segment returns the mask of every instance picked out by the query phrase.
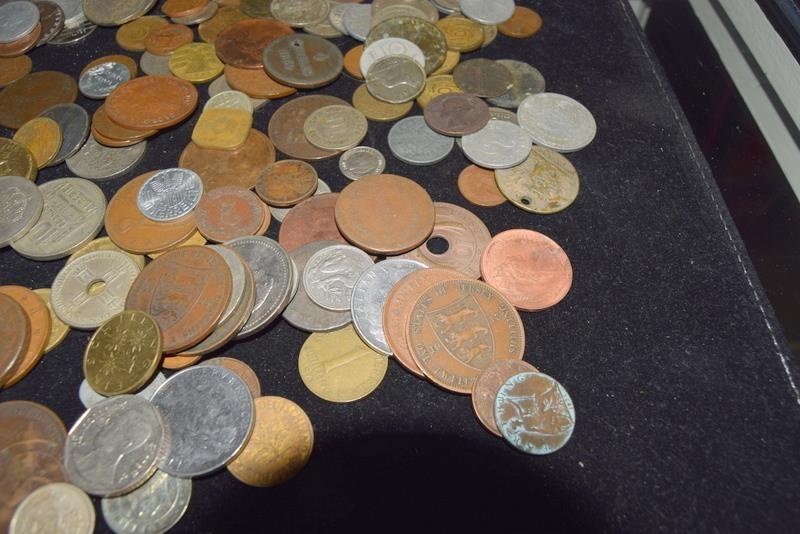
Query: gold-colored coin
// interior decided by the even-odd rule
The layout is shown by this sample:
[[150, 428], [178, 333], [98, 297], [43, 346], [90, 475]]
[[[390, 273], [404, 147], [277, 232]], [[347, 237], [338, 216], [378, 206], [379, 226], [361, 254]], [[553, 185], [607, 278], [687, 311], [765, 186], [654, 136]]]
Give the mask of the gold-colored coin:
[[212, 108], [203, 111], [194, 128], [191, 138], [196, 145], [206, 149], [235, 150], [244, 144], [250, 131], [253, 120], [252, 114], [245, 110], [239, 109]]
[[313, 333], [302, 346], [298, 361], [299, 372], [302, 380], [311, 392], [325, 400], [341, 403], [355, 401], [365, 397], [374, 391], [380, 384], [384, 377], [388, 367], [388, 358], [367, 346], [358, 335], [352, 325], [336, 331], [325, 333]]
[[217, 12], [215, 16], [204, 22], [200, 23], [198, 27], [198, 32], [200, 37], [204, 42], [213, 44], [219, 33], [229, 26], [242, 20], [250, 18], [235, 7], [221, 7]]
[[62, 134], [60, 126], [54, 120], [44, 117], [37, 117], [22, 125], [18, 131], [14, 135], [13, 140], [18, 142], [27, 147], [34, 159], [37, 168], [40, 169], [48, 165], [57, 155], [62, 143]]
[[424, 109], [432, 99], [440, 95], [450, 93], [464, 93], [456, 84], [452, 75], [440, 75], [438, 76], [433, 76], [427, 79], [425, 88], [417, 99], [417, 103]]
[[365, 84], [361, 85], [355, 91], [352, 98], [353, 106], [361, 112], [367, 119], [378, 122], [384, 122], [397, 120], [407, 115], [413, 106], [413, 102], [408, 102], [397, 104], [389, 103], [379, 100], [370, 94]]
[[461, 53], [453, 50], [448, 50], [446, 53], [445, 60], [441, 67], [440, 67], [430, 75], [435, 76], [446, 74], [451, 74], [460, 61]]
[[224, 65], [217, 56], [213, 45], [206, 43], [190, 43], [180, 47], [173, 52], [169, 60], [169, 69], [177, 77], [196, 84], [207, 83], [220, 75], [223, 71]]
[[207, 240], [199, 231], [195, 230], [193, 234], [188, 237], [187, 239], [168, 249], [160, 252], [147, 254], [150, 259], [155, 259], [168, 252], [174, 250], [178, 248], [190, 246], [202, 246], [207, 244]]
[[120, 248], [108, 237], [101, 237], [87, 243], [71, 255], [66, 261], [66, 265], [68, 265], [76, 259], [89, 253], [101, 250], [110, 250], [123, 253], [133, 260], [138, 265], [140, 269], [143, 269], [145, 265], [145, 260], [144, 256], [131, 253]]
[[479, 23], [461, 16], [453, 15], [440, 20], [436, 23], [437, 27], [441, 30], [445, 37], [448, 49], [461, 52], [470, 52], [479, 49], [484, 41], [484, 33]]
[[33, 155], [25, 145], [11, 139], [5, 138], [0, 138], [0, 176], [18, 176], [23, 177], [32, 181], [36, 178], [38, 171]]
[[133, 52], [142, 52], [146, 50], [145, 43], [148, 36], [160, 28], [168, 24], [168, 22], [165, 18], [157, 16], [144, 16], [123, 25], [116, 31], [116, 41], [119, 46], [125, 50]]
[[40, 288], [33, 291], [44, 301], [50, 315], [51, 321], [51, 330], [44, 349], [45, 354], [51, 351], [62, 343], [70, 331], [69, 326], [62, 322], [54, 312], [51, 303], [51, 288]]
[[502, 194], [518, 207], [529, 212], [540, 214], [550, 214], [559, 212], [570, 206], [578, 196], [580, 185], [579, 175], [573, 165], [561, 154], [545, 147], [533, 146], [529, 157], [520, 165], [507, 169], [499, 169], [495, 171], [496, 182]]
[[266, 396], [255, 399], [255, 423], [250, 439], [238, 457], [227, 466], [232, 475], [245, 484], [258, 487], [272, 487], [286, 482], [298, 473], [307, 463], [312, 453], [314, 439], [313, 428], [310, 420], [302, 408], [290, 400], [280, 397]]
[[126, 310], [112, 317], [100, 326], [91, 339], [85, 353], [83, 365], [84, 374], [90, 386], [101, 395], [109, 396], [135, 392], [147, 383], [159, 367], [162, 354], [162, 335], [157, 323], [149, 314], [140, 311]]

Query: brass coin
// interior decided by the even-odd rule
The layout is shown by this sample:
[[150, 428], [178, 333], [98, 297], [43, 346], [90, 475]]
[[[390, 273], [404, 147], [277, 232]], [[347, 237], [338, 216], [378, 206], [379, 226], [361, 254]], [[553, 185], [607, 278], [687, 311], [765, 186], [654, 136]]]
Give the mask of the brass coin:
[[165, 18], [157, 16], [145, 16], [120, 26], [117, 31], [115, 38], [118, 45], [123, 49], [132, 52], [143, 52], [146, 48], [145, 42], [150, 34], [165, 26], [169, 23]]
[[144, 268], [145, 264], [145, 259], [143, 255], [134, 254], [126, 251], [120, 248], [108, 237], [101, 237], [87, 243], [71, 255], [66, 261], [66, 265], [68, 265], [76, 259], [89, 253], [101, 250], [109, 250], [124, 253], [135, 262], [140, 269]]
[[30, 152], [34, 159], [36, 166], [40, 169], [52, 162], [58, 153], [62, 143], [62, 135], [60, 127], [54, 120], [44, 117], [37, 117], [21, 126], [19, 130], [14, 134], [13, 140], [18, 142], [25, 146]]
[[351, 324], [337, 331], [325, 333], [313, 333], [302, 346], [298, 361], [299, 372], [303, 382], [310, 391], [322, 399], [337, 403], [351, 402], [364, 398], [375, 390], [380, 384], [384, 377], [388, 367], [388, 358], [376, 352], [367, 346], [358, 335]]
[[497, 184], [502, 194], [516, 206], [531, 213], [550, 214], [559, 212], [570, 206], [576, 200], [580, 187], [579, 177], [573, 165], [562, 155], [550, 149], [534, 145], [528, 158], [520, 165], [507, 169], [499, 169], [495, 171]]
[[3, 386], [5, 388], [11, 387], [28, 375], [40, 360], [42, 356], [49, 337], [51, 328], [49, 311], [42, 298], [29, 289], [21, 286], [0, 286], [0, 292], [14, 299], [24, 310], [30, 323], [31, 331], [28, 348], [19, 365]]
[[170, 71], [176, 76], [187, 81], [197, 84], [207, 83], [221, 74], [224, 66], [217, 56], [213, 45], [206, 43], [192, 43], [182, 46], [174, 51], [170, 57], [169, 64]]
[[460, 63], [454, 70], [453, 77], [455, 82], [464, 92], [473, 94], [480, 97], [488, 98], [501, 96], [510, 90], [513, 85], [513, 78], [509, 69], [497, 61], [483, 58], [476, 58]]
[[151, 316], [141, 311], [127, 310], [112, 317], [99, 327], [90, 340], [84, 356], [83, 369], [86, 379], [93, 390], [102, 395], [109, 396], [135, 392], [147, 383], [159, 367], [162, 354], [162, 335], [157, 323]]
[[381, 101], [370, 94], [366, 86], [362, 84], [355, 91], [352, 98], [353, 106], [361, 112], [367, 119], [378, 122], [385, 122], [398, 120], [408, 114], [414, 105], [412, 101], [396, 104]]
[[202, 148], [216, 150], [234, 150], [243, 146], [249, 134], [253, 120], [252, 114], [245, 110], [239, 109], [212, 108], [204, 110], [194, 127], [191, 137], [193, 143]]
[[427, 79], [425, 87], [417, 99], [417, 102], [424, 110], [428, 103], [439, 95], [451, 93], [463, 93], [454, 80], [452, 75], [440, 75], [432, 76]]
[[33, 181], [37, 175], [37, 166], [35, 162], [34, 157], [28, 148], [22, 144], [14, 140], [5, 138], [0, 138], [0, 176], [21, 176]]
[[35, 289], [34, 293], [38, 295], [44, 302], [48, 310], [51, 321], [51, 328], [44, 351], [45, 355], [61, 344], [70, 331], [69, 326], [62, 322], [54, 312], [52, 307], [51, 298], [51, 289], [47, 288]]
[[210, 19], [201, 23], [198, 27], [198, 33], [201, 39], [207, 43], [214, 44], [217, 35], [229, 26], [235, 23], [248, 18], [240, 9], [233, 7], [221, 7], [214, 16]]
[[460, 61], [461, 55], [458, 51], [448, 50], [446, 54], [445, 59], [443, 63], [437, 70], [430, 74], [431, 77], [444, 74], [451, 74]]
[[74, 78], [60, 72], [50, 71], [41, 71], [28, 74], [5, 88], [0, 93], [0, 125], [12, 129], [17, 129], [30, 120], [38, 116], [47, 109], [58, 104], [75, 102], [78, 91], [78, 85]]
[[398, 37], [406, 39], [417, 45], [422, 51], [425, 56], [425, 74], [430, 74], [440, 67], [445, 59], [447, 48], [445, 36], [438, 27], [426, 20], [414, 17], [394, 17], [378, 24], [370, 30], [365, 43], [365, 47], [369, 47], [373, 43], [378, 40], [389, 37]]
[[470, 52], [479, 49], [484, 41], [484, 33], [480, 24], [474, 21], [458, 15], [453, 15], [437, 21], [436, 25], [444, 34], [448, 49], [459, 52]]
[[256, 192], [269, 205], [279, 207], [288, 207], [293, 206], [313, 195], [318, 185], [318, 176], [316, 170], [309, 164], [303, 161], [295, 160], [281, 160], [266, 167], [256, 184]]
[[361, 58], [364, 51], [364, 45], [362, 44], [352, 48], [344, 55], [343, 62], [344, 68], [348, 74], [359, 80], [364, 80], [364, 73], [362, 73], [360, 66]]
[[32, 68], [32, 60], [26, 55], [21, 55], [10, 58], [0, 58], [0, 88], [4, 87], [10, 84], [28, 74]]

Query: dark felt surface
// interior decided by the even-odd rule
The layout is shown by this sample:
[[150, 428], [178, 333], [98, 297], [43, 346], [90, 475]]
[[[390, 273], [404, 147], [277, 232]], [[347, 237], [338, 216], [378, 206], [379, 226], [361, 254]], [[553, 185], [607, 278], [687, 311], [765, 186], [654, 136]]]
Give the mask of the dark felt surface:
[[[573, 440], [560, 452], [546, 457], [525, 457], [485, 431], [474, 417], [468, 397], [447, 393], [410, 375], [392, 361], [384, 383], [368, 399], [342, 406], [316, 399], [301, 383], [295, 359], [306, 336], [281, 320], [257, 338], [230, 346], [223, 352], [248, 362], [260, 376], [264, 394], [285, 396], [302, 405], [314, 423], [316, 441], [312, 460], [299, 476], [280, 488], [257, 490], [241, 484], [225, 471], [195, 482], [189, 510], [177, 529], [184, 532], [245, 530], [277, 532], [386, 531], [625, 531], [790, 531], [798, 522], [800, 422], [798, 375], [740, 241], [681, 112], [623, 0], [527, 2], [544, 16], [544, 29], [532, 40], [520, 41], [501, 36], [480, 56], [527, 60], [545, 74], [549, 90], [574, 96], [594, 112], [600, 130], [595, 142], [570, 158], [583, 178], [577, 203], [560, 215], [536, 216], [507, 205], [490, 209], [469, 206], [458, 194], [455, 178], [467, 162], [457, 149], [442, 163], [433, 167], [410, 167], [392, 157], [385, 142], [389, 126], [372, 123], [365, 144], [377, 147], [388, 157], [387, 172], [409, 176], [425, 186], [435, 200], [463, 204], [484, 219], [493, 234], [514, 227], [533, 228], [554, 238], [568, 252], [575, 270], [573, 290], [560, 305], [542, 313], [523, 315], [527, 339], [526, 359], [561, 381], [572, 395], [578, 416]], [[54, 408], [69, 427], [83, 411], [76, 393], [82, 378], [81, 361], [89, 334], [74, 332], [21, 383], [0, 394], [0, 400], [31, 399]], [[57, 69], [75, 76], [91, 58], [120, 51], [113, 41], [114, 29], [101, 29], [76, 48], [43, 47], [31, 53], [36, 70]], [[128, 179], [148, 170], [175, 166], [194, 121], [151, 140], [145, 160], [129, 175], [101, 184], [108, 198]], [[0, 251], [0, 282], [47, 288], [64, 262], [34, 263], [7, 249]], [[314, 165], [336, 192], [347, 184], [334, 159]], [[346, 76], [322, 91], [348, 99], [358, 84]], [[255, 126], [262, 131], [281, 100], [256, 113]], [[64, 165], [41, 172], [39, 183], [70, 174]], [[357, 43], [342, 38], [336, 41], [345, 52]], [[78, 102], [92, 112], [99, 104], [79, 98]], [[268, 235], [276, 238], [278, 225], [274, 222]], [[97, 530], [107, 530], [100, 515]]]

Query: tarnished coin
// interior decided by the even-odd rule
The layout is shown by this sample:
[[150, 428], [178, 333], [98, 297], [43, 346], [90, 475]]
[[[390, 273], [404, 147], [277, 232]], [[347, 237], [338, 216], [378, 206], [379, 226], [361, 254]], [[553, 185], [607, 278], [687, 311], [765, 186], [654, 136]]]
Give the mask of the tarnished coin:
[[[95, 112], [92, 118], [92, 126], [91, 131], [95, 141], [106, 146], [113, 148], [121, 148], [135, 145], [156, 134], [157, 130], [144, 131], [138, 130], [131, 130], [120, 126], [109, 119], [105, 110], [105, 106], [101, 105]], [[145, 144], [138, 148], [146, 148]]]
[[351, 180], [356, 180], [365, 176], [375, 175], [383, 173], [386, 163], [384, 156], [377, 150], [371, 147], [363, 146], [350, 149], [341, 156], [339, 162], [339, 168], [343, 175]]
[[161, 56], [145, 51], [140, 58], [139, 64], [143, 73], [152, 76], [174, 76], [169, 68], [169, 62], [170, 56]]
[[424, 109], [424, 117], [427, 124], [435, 131], [441, 134], [451, 136], [467, 136], [483, 129], [489, 121], [490, 117], [489, 109], [486, 103], [475, 95], [460, 93], [451, 93], [440, 95], [432, 99]]
[[25, 1], [13, 1], [0, 5], [0, 40], [0, 44], [12, 43], [26, 36], [31, 33], [39, 22], [39, 12], [35, 5], [31, 2]]
[[524, 62], [507, 59], [496, 61], [508, 69], [511, 74], [513, 82], [512, 86], [505, 94], [492, 98], [487, 99], [490, 104], [504, 108], [517, 108], [526, 97], [533, 94], [541, 93], [545, 91], [545, 79], [539, 70]]
[[149, 34], [145, 41], [146, 51], [154, 55], [161, 56], [168, 56], [182, 46], [191, 43], [194, 37], [192, 30], [187, 26], [180, 24], [167, 24]]
[[596, 122], [590, 111], [580, 103], [569, 97], [554, 93], [539, 93], [525, 98], [518, 108], [518, 116], [519, 122], [523, 129], [531, 135], [534, 143], [560, 152], [572, 152], [582, 149], [592, 142], [597, 132]]
[[336, 241], [343, 244], [347, 244], [346, 240], [339, 231], [335, 220], [335, 206], [339, 196], [338, 192], [316, 195], [298, 204], [287, 213], [281, 225], [279, 233], [279, 242], [284, 249], [290, 253], [296, 249], [308, 243], [320, 241]]
[[307, 89], [316, 88], [329, 84], [339, 76], [343, 67], [343, 59], [342, 54], [338, 47], [326, 39], [317, 36], [305, 34], [296, 34], [277, 38], [268, 44], [263, 53], [264, 68], [269, 76], [282, 83], [291, 87]]
[[461, 146], [466, 157], [471, 161], [482, 167], [492, 169], [503, 169], [517, 166], [528, 158], [531, 150], [531, 140], [528, 134], [520, 127], [510, 122], [492, 119], [485, 126], [477, 132], [463, 136]]
[[106, 204], [105, 197], [101, 189], [91, 182], [78, 178], [62, 178], [45, 183], [39, 187], [44, 200], [42, 214], [38, 221], [27, 233], [12, 244], [12, 248], [25, 257], [38, 261], [50, 261], [68, 256], [96, 236], [102, 227]]
[[511, 18], [505, 22], [498, 25], [498, 31], [504, 35], [517, 38], [524, 38], [531, 37], [537, 33], [541, 29], [543, 22], [541, 16], [533, 10], [523, 6], [516, 6], [513, 14]]
[[180, 248], [192, 246], [205, 246], [208, 242], [198, 231], [194, 231], [188, 238], [165, 251], [157, 252], [151, 252], [146, 255], [151, 259], [156, 259], [170, 251]]
[[[295, 207], [289, 208], [279, 208], [272, 206], [267, 207], [273, 218], [282, 223], [288, 214]], [[321, 196], [331, 192], [330, 186], [325, 182], [319, 178], [317, 189], [313, 196]], [[343, 236], [341, 240], [344, 240]], [[301, 203], [297, 205], [303, 204]]]
[[501, 205], [507, 200], [498, 187], [495, 177], [495, 171], [479, 167], [474, 165], [470, 165], [461, 172], [458, 179], [458, 187], [463, 197], [471, 203], [479, 206], [490, 207]]
[[90, 121], [87, 113], [80, 105], [67, 103], [68, 104], [58, 104], [43, 111], [40, 116], [52, 119], [59, 125], [62, 137], [62, 141], [61, 146], [55, 158], [51, 161], [51, 165], [56, 165], [64, 161], [79, 151], [84, 145], [88, 137]]
[[203, 110], [212, 109], [233, 109], [242, 110], [252, 114], [254, 107], [251, 98], [241, 91], [230, 90], [214, 94], [209, 99], [204, 106]]
[[370, 30], [365, 43], [366, 48], [377, 40], [393, 37], [403, 38], [417, 45], [422, 51], [425, 56], [425, 73], [430, 74], [440, 67], [443, 63], [446, 55], [447, 47], [445, 36], [435, 24], [421, 18], [402, 16], [388, 19], [376, 25]]
[[207, 83], [221, 74], [224, 66], [217, 56], [213, 45], [206, 43], [188, 43], [175, 50], [170, 57], [169, 64], [170, 71], [177, 77], [195, 84]]
[[516, 206], [533, 213], [548, 214], [559, 212], [570, 206], [577, 197], [580, 187], [580, 181], [576, 170], [566, 158], [557, 152], [540, 146], [534, 146], [531, 150], [528, 158], [518, 166], [496, 171], [496, 182], [501, 192]]
[[220, 32], [214, 42], [215, 48], [218, 56], [225, 64], [247, 69], [260, 69], [264, 67], [264, 51], [268, 44], [280, 37], [294, 34], [293, 30], [286, 24], [276, 20], [248, 19], [232, 24]]
[[28, 74], [32, 68], [32, 60], [26, 55], [21, 55], [10, 58], [0, 58], [0, 88], [4, 87], [10, 84]]
[[155, 0], [113, 1], [105, 0], [83, 0], [83, 10], [86, 17], [94, 23], [100, 26], [119, 26], [135, 19], [150, 11], [157, 1]]
[[36, 166], [40, 169], [48, 165], [54, 160], [60, 149], [62, 142], [62, 136], [60, 127], [54, 120], [44, 117], [37, 117], [24, 124], [14, 135], [13, 140], [25, 146], [30, 152], [33, 157]]
[[417, 99], [417, 102], [424, 110], [430, 102], [436, 97], [444, 94], [457, 93], [464, 93], [455, 83], [452, 75], [433, 75], [427, 79], [424, 90]]
[[115, 36], [116, 43], [123, 49], [132, 52], [144, 52], [146, 48], [145, 41], [150, 34], [167, 25], [168, 21], [164, 18], [159, 16], [143, 16], [119, 27]]
[[482, 97], [498, 97], [505, 94], [512, 88], [514, 81], [511, 73], [507, 67], [497, 61], [484, 58], [476, 58], [462, 62], [454, 69], [453, 74], [454, 81], [464, 92], [473, 94]]
[[124, 127], [136, 130], [148, 130], [165, 128], [180, 123], [194, 112], [197, 105], [198, 93], [193, 84], [175, 77], [159, 76], [144, 76], [129, 81], [117, 88], [106, 100], [106, 111], [110, 119]]
[[197, 206], [203, 193], [203, 184], [198, 174], [191, 170], [180, 168], [174, 168], [158, 171], [144, 182], [137, 196], [137, 205], [142, 214], [153, 221], [162, 222], [172, 221], [183, 217], [192, 211]]
[[279, 207], [287, 207], [292, 206], [313, 195], [318, 184], [318, 177], [315, 169], [308, 163], [297, 160], [281, 160], [267, 166], [256, 184], [256, 192], [267, 204]]
[[115, 62], [108, 62], [92, 67], [82, 74], [79, 80], [79, 89], [84, 96], [94, 99], [104, 99], [115, 89], [120, 85], [128, 81], [131, 77], [130, 69], [121, 63]]
[[203, 365], [216, 365], [224, 367], [236, 373], [247, 385], [254, 399], [261, 397], [261, 388], [258, 376], [252, 368], [240, 360], [228, 357], [217, 357], [205, 361]]
[[359, 86], [355, 91], [352, 98], [353, 106], [364, 114], [368, 120], [380, 122], [388, 122], [398, 120], [407, 114], [413, 106], [413, 101], [396, 104], [386, 102], [378, 99], [371, 95], [365, 84]]
[[359, 61], [360, 70], [365, 75], [373, 63], [386, 56], [399, 55], [407, 56], [415, 61], [424, 69], [425, 65], [425, 56], [417, 45], [405, 39], [393, 37], [378, 40], [370, 44], [369, 48], [365, 48]]
[[100, 144], [94, 137], [89, 137], [79, 151], [66, 159], [67, 166], [72, 173], [83, 178], [98, 181], [113, 179], [130, 171], [143, 159], [147, 146], [147, 141], [141, 141], [129, 146], [121, 147], [111, 147]]
[[93, 504], [87, 495], [78, 487], [65, 483], [52, 483], [41, 487], [30, 494], [17, 506], [9, 526], [9, 534], [19, 534], [35, 532], [68, 532], [76, 534], [90, 534], [94, 532], [95, 520], [95, 512]]
[[367, 120], [361, 112], [349, 105], [331, 105], [320, 108], [309, 115], [304, 124], [304, 133], [309, 142], [313, 145], [324, 150], [339, 151], [348, 150], [359, 144], [367, 134], [368, 127]]
[[195, 211], [199, 231], [209, 240], [221, 243], [235, 238], [255, 235], [264, 222], [265, 212], [262, 202], [254, 193], [247, 189], [239, 186], [230, 186], [215, 189], [203, 195]]
[[268, 135], [278, 150], [290, 157], [305, 160], [318, 160], [336, 156], [338, 152], [319, 149], [309, 143], [305, 136], [303, 129], [305, 121], [310, 114], [322, 107], [329, 105], [346, 105], [347, 103], [339, 98], [327, 95], [310, 95], [296, 98], [283, 105], [272, 114], [268, 126]]
[[193, 143], [202, 148], [221, 150], [235, 150], [244, 145], [253, 124], [253, 118], [252, 113], [240, 109], [214, 108], [203, 111], [192, 130], [191, 137]]
[[272, 0], [270, 4], [270, 11], [275, 18], [293, 27], [304, 27], [317, 24], [327, 19], [329, 8], [328, 0]]
[[61, 33], [64, 27], [65, 21], [64, 12], [58, 4], [54, 2], [43, 0], [38, 0], [36, 5], [40, 13], [40, 23], [42, 27], [42, 32], [35, 46], [40, 46], [48, 43]]
[[441, 161], [449, 155], [455, 143], [452, 137], [442, 135], [432, 130], [427, 124], [423, 116], [411, 116], [398, 122], [389, 130], [388, 139], [389, 147], [394, 156], [406, 163], [413, 165], [432, 165]]
[[0, 247], [4, 247], [9, 245], [26, 234], [38, 221], [43, 209], [44, 200], [39, 188], [30, 180], [17, 176], [0, 176]]
[[[209, 97], [212, 98], [218, 94], [229, 91], [233, 91], [233, 88], [228, 83], [226, 75], [223, 74], [210, 83], [208, 87]], [[250, 99], [252, 110], [256, 111], [264, 107], [269, 101], [268, 99], [257, 98], [249, 97]], [[254, 69], [238, 69], [241, 70], [245, 70], [255, 72], [260, 72]]]
[[313, 333], [302, 346], [298, 360], [298, 367], [302, 381], [311, 392], [324, 400], [341, 403], [359, 400], [373, 392], [382, 382], [388, 367], [388, 358], [374, 351], [363, 342], [351, 325], [338, 330], [326, 333]]
[[359, 41], [365, 41], [372, 26], [371, 22], [372, 10], [371, 5], [350, 5], [344, 12], [342, 22], [347, 34]]
[[440, 20], [435, 24], [443, 33], [446, 40], [448, 49], [451, 50], [465, 53], [474, 51], [481, 47], [484, 41], [484, 33], [479, 23], [465, 17], [454, 15]]
[[30, 333], [22, 358], [17, 360], [5, 378], [3, 388], [9, 388], [27, 376], [40, 360], [44, 352], [50, 332], [51, 324], [50, 314], [46, 305], [40, 296], [29, 289], [21, 286], [0, 286], [0, 294], [11, 298], [23, 309], [30, 327]]
[[552, 453], [563, 447], [571, 437], [575, 427], [575, 412], [573, 402], [565, 388], [550, 376], [536, 372], [523, 372], [508, 379], [499, 389], [495, 403], [495, 421], [502, 436], [516, 449], [529, 454], [540, 455]]
[[[89, 408], [108, 398], [93, 390], [85, 378], [81, 383], [78, 394], [81, 402], [85, 408]], [[148, 384], [135, 395], [149, 401], [159, 386], [167, 380], [163, 373], [158, 372]]]
[[188, 507], [192, 491], [192, 479], [174, 477], [158, 469], [154, 475], [141, 486], [130, 493], [121, 496], [102, 498], [101, 503], [103, 517], [110, 528], [117, 534], [138, 534], [142, 532], [154, 533], [167, 531], [180, 521]]
[[[258, 19], [273, 19], [270, 6], [272, 0], [239, 0], [239, 5], [243, 13], [248, 17]], [[236, 4], [235, 0], [229, 3]]]
[[225, 465], [241, 451], [250, 436], [254, 422], [254, 400], [246, 384], [236, 373], [224, 367], [211, 365], [203, 365], [184, 370], [170, 377], [155, 393], [151, 402], [162, 415], [171, 437], [171, 443], [167, 454], [159, 463], [159, 469], [169, 474], [186, 478], [201, 476], [215, 471]]
[[355, 247], [347, 245], [335, 245], [319, 250], [309, 259], [303, 271], [303, 286], [307, 294], [313, 302], [326, 309], [336, 311], [345, 311], [350, 309], [352, 293], [356, 282], [362, 273], [373, 265], [372, 259], [363, 251]]
[[32, 181], [36, 178], [38, 172], [38, 168], [33, 155], [29, 149], [21, 143], [12, 139], [0, 138], [0, 175], [5, 176], [19, 176]]
[[459, 0], [459, 8], [464, 15], [483, 24], [500, 24], [508, 20], [513, 16], [515, 5], [514, 0]]
[[501, 436], [494, 419], [495, 403], [498, 391], [508, 379], [515, 375], [526, 372], [539, 372], [533, 365], [521, 360], [496, 360], [483, 370], [475, 382], [471, 395], [473, 409], [480, 423], [488, 430], [497, 436]]
[[365, 74], [367, 88], [374, 97], [385, 102], [396, 104], [413, 101], [425, 88], [425, 72], [419, 64], [408, 56], [399, 55], [381, 57], [373, 63]]
[[[30, 343], [31, 329], [31, 324], [22, 306], [9, 296], [0, 293], [0, 315], [3, 319], [0, 323], [0, 368], [0, 385], [5, 384], [6, 379], [11, 376], [22, 361]], [[2, 411], [0, 411], [0, 421], [2, 421]]]

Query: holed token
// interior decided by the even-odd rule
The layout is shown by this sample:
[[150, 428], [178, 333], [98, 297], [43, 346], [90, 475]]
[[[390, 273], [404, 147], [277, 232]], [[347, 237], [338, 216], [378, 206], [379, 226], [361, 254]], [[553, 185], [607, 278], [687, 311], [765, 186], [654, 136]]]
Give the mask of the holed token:
[[34, 156], [26, 146], [18, 141], [5, 138], [0, 138], [0, 176], [19, 176], [34, 181], [38, 173], [38, 168]]
[[221, 150], [234, 150], [240, 148], [245, 142], [249, 134], [253, 120], [252, 113], [239, 109], [212, 108], [204, 110], [196, 123], [191, 136], [192, 142], [201, 148]]
[[495, 171], [489, 169], [485, 169], [474, 165], [470, 165], [461, 172], [458, 179], [458, 188], [464, 198], [473, 204], [486, 207], [493, 207], [503, 204], [507, 199], [500, 190], [495, 179]]
[[162, 17], [154, 16], [144, 16], [120, 26], [117, 31], [115, 38], [118, 45], [123, 49], [132, 52], [144, 52], [146, 48], [146, 40], [150, 34], [167, 25], [169, 22]]
[[540, 146], [533, 146], [527, 159], [515, 167], [495, 170], [497, 187], [514, 205], [532, 213], [549, 214], [560, 212], [570, 206], [576, 200], [580, 187], [580, 179], [573, 165], [563, 156], [557, 152]]
[[497, 26], [498, 31], [504, 35], [516, 38], [526, 38], [531, 37], [537, 33], [541, 29], [543, 22], [541, 17], [538, 13], [531, 9], [523, 6], [516, 6], [513, 14], [511, 18]]
[[42, 298], [31, 290], [21, 286], [0, 286], [0, 293], [13, 299], [21, 306], [27, 317], [30, 327], [30, 336], [25, 353], [10, 375], [6, 378], [3, 388], [9, 388], [27, 376], [41, 359], [49, 337], [51, 328], [49, 311]]
[[491, 117], [488, 106], [483, 100], [474, 95], [459, 93], [452, 93], [439, 95], [429, 102], [424, 111], [424, 116], [427, 123], [433, 130], [444, 135], [455, 136], [465, 136], [476, 132], [485, 127]]
[[484, 40], [484, 34], [480, 24], [474, 21], [458, 15], [454, 15], [439, 20], [436, 24], [439, 29], [443, 32], [449, 50], [460, 52], [470, 52], [480, 48]]
[[358, 145], [367, 134], [368, 126], [366, 118], [360, 111], [349, 105], [332, 105], [323, 107], [313, 112], [306, 120], [304, 124], [304, 133], [311, 144], [322, 149], [340, 151], [348, 150]]
[[241, 68], [260, 69], [264, 67], [264, 51], [266, 46], [273, 41], [283, 36], [290, 35], [294, 33], [290, 26], [275, 20], [247, 19], [232, 24], [220, 32], [214, 42], [218, 56], [225, 64]]
[[12, 129], [17, 129], [30, 120], [39, 115], [45, 110], [57, 104], [74, 102], [77, 96], [78, 88], [76, 81], [70, 76], [60, 72], [50, 71], [41, 71], [28, 74], [6, 87], [0, 93], [0, 125]]
[[474, 58], [461, 63], [453, 70], [453, 78], [455, 82], [464, 92], [473, 94], [482, 97], [498, 97], [506, 93], [513, 85], [513, 79], [509, 70], [502, 64], [497, 61], [484, 58]]
[[353, 106], [357, 109], [369, 120], [379, 122], [388, 122], [397, 120], [407, 115], [413, 106], [413, 101], [396, 104], [382, 101], [372, 96], [365, 85], [360, 85], [355, 91], [352, 98]]
[[264, 217], [268, 210], [264, 210], [261, 200], [251, 190], [238, 186], [229, 186], [215, 189], [203, 195], [195, 211], [199, 231], [208, 239], [220, 243], [239, 237], [256, 235], [263, 223]]
[[[296, 34], [280, 37], [269, 43], [264, 50], [263, 57], [264, 70], [274, 79], [286, 85], [298, 88], [309, 89], [321, 87], [330, 83], [340, 76], [343, 66], [343, 59], [342, 54], [338, 47], [329, 41], [318, 36], [303, 34]], [[302, 69], [296, 66], [303, 65]]]
[[0, 315], [3, 319], [0, 323], [0, 388], [12, 374], [13, 374], [22, 361], [30, 343], [31, 325], [27, 315], [21, 305], [10, 296], [0, 293]]
[[297, 89], [282, 84], [269, 77], [263, 69], [245, 69], [226, 65], [224, 69], [226, 80], [232, 89], [236, 89], [246, 94], [252, 98], [267, 99], [277, 99], [292, 95], [297, 92]]
[[160, 56], [165, 56], [171, 54], [179, 48], [193, 41], [194, 35], [191, 29], [185, 25], [177, 24], [169, 24], [157, 29], [148, 35], [145, 42], [146, 49], [149, 53]]
[[10, 84], [28, 74], [32, 68], [32, 60], [26, 55], [21, 55], [10, 58], [0, 58], [0, 88], [4, 87]]
[[69, 326], [59, 319], [52, 307], [51, 295], [52, 291], [48, 288], [34, 289], [34, 291], [45, 303], [48, 309], [51, 321], [51, 330], [44, 351], [45, 355], [62, 343], [70, 331]]
[[224, 66], [217, 56], [213, 45], [205, 43], [189, 43], [175, 50], [170, 57], [169, 66], [172, 73], [177, 77], [196, 84], [207, 83], [221, 74]]
[[480, 423], [488, 430], [497, 436], [501, 435], [494, 418], [496, 398], [499, 390], [508, 379], [520, 373], [529, 372], [539, 372], [533, 365], [521, 360], [496, 360], [483, 370], [475, 382], [471, 395], [473, 409]]
[[256, 190], [258, 194], [267, 204], [279, 207], [285, 207], [292, 206], [313, 195], [318, 185], [318, 177], [315, 169], [307, 163], [297, 160], [283, 160], [272, 164], [265, 168], [256, 185]]
[[196, 88], [189, 82], [172, 77], [160, 76], [145, 76], [134, 79], [119, 86], [106, 100], [106, 112], [111, 120], [124, 127], [136, 130], [162, 129], [179, 123], [191, 115], [197, 106], [198, 94]]

